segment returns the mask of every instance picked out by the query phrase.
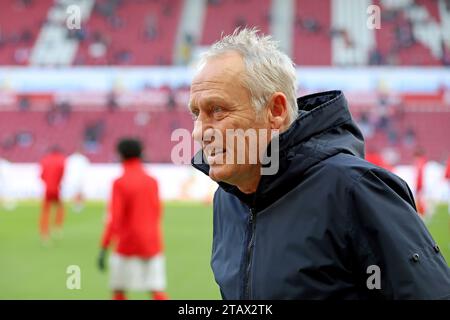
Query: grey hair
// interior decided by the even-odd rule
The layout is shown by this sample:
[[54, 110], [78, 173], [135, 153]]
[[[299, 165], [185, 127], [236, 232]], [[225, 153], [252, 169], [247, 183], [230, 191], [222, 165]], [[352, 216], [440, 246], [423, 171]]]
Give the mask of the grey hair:
[[297, 118], [298, 112], [296, 100], [296, 73], [293, 62], [286, 54], [279, 50], [277, 42], [269, 35], [258, 35], [259, 30], [255, 28], [236, 28], [232, 34], [224, 36], [218, 41], [213, 44], [201, 57], [199, 63], [199, 70], [205, 65], [208, 59], [215, 57], [230, 51], [236, 51], [242, 55], [246, 69], [246, 76], [243, 80], [243, 85], [250, 91], [252, 103], [258, 112], [261, 112], [274, 92], [281, 92], [286, 96], [289, 119], [289, 125]]

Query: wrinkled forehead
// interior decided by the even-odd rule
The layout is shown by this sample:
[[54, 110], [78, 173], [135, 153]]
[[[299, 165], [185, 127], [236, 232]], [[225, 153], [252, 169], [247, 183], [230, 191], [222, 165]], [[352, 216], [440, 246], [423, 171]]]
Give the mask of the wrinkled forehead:
[[242, 57], [239, 53], [232, 51], [226, 52], [216, 56], [210, 57], [203, 61], [202, 65], [199, 68], [194, 76], [191, 87], [203, 83], [201, 82], [210, 81], [235, 82], [244, 73], [245, 69], [244, 61]]
[[192, 81], [190, 92], [190, 100], [196, 99], [198, 95], [204, 96], [207, 93], [214, 93], [218, 91], [231, 94], [237, 94], [244, 89], [242, 80], [245, 73], [245, 69], [243, 59], [239, 54], [231, 53], [227, 53], [222, 55], [208, 59], [194, 77]]

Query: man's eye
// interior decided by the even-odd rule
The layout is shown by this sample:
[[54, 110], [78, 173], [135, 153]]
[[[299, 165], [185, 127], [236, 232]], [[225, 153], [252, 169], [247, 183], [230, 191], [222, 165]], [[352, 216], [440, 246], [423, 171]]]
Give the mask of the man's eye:
[[222, 107], [218, 106], [214, 106], [212, 110], [214, 114], [215, 113], [221, 112], [223, 111]]
[[191, 116], [193, 120], [197, 120], [199, 115], [198, 111], [193, 111], [192, 113], [191, 111]]

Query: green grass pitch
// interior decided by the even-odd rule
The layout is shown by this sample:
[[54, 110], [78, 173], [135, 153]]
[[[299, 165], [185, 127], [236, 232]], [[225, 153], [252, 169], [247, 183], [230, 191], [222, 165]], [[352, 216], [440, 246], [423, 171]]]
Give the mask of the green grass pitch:
[[[73, 213], [67, 205], [66, 219], [62, 239], [53, 241], [51, 247], [41, 247], [38, 235], [39, 204], [35, 202], [22, 203], [13, 211], [0, 210], [0, 299], [109, 299], [111, 295], [108, 286], [108, 274], [99, 272], [96, 264], [105, 213], [105, 203], [89, 203], [81, 213]], [[212, 233], [212, 215], [210, 206], [199, 204], [173, 202], [165, 204], [164, 224], [165, 252], [166, 258], [168, 287], [167, 291], [171, 299], [220, 299], [220, 294], [209, 265]], [[69, 276], [66, 272], [69, 265], [78, 265], [81, 271], [81, 289], [67, 290], [66, 281]], [[128, 298], [135, 299], [148, 299], [147, 293], [134, 293]]]
[[[93, 202], [88, 203], [84, 211], [79, 214], [72, 212], [67, 205], [66, 220], [62, 239], [53, 241], [51, 247], [42, 247], [39, 241], [38, 232], [39, 204], [35, 202], [24, 202], [19, 204], [15, 210], [9, 211], [0, 208], [0, 299], [109, 299], [108, 274], [99, 272], [96, 263], [105, 212], [105, 204]], [[211, 249], [212, 225], [212, 207], [203, 204], [171, 202], [165, 204], [164, 226], [165, 248], [168, 282], [168, 293], [171, 299], [220, 299], [219, 291], [214, 281], [209, 262]], [[446, 206], [440, 206], [427, 225], [439, 245], [448, 263], [450, 263], [450, 245], [449, 218]], [[66, 281], [69, 276], [66, 272], [69, 265], [78, 265], [81, 271], [81, 289], [69, 290], [66, 286]], [[133, 299], [147, 299], [147, 293], [132, 293], [129, 297]]]

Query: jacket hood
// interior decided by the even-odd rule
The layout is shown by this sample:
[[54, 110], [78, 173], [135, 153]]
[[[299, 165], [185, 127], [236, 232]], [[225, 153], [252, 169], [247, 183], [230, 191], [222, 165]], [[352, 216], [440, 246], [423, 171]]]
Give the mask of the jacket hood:
[[[277, 173], [272, 175], [262, 175], [256, 192], [250, 195], [242, 193], [237, 187], [222, 182], [218, 183], [224, 190], [235, 195], [242, 201], [251, 207], [261, 210], [277, 200], [300, 183], [303, 175], [308, 169], [326, 159], [340, 153], [344, 153], [359, 157], [364, 158], [364, 140], [362, 134], [351, 116], [344, 94], [340, 91], [328, 91], [304, 96], [297, 99], [297, 103], [299, 110], [299, 115], [289, 128], [278, 136], [279, 142], [279, 167]], [[192, 165], [207, 175], [209, 174], [209, 166], [203, 156], [201, 149], [192, 160]]]

